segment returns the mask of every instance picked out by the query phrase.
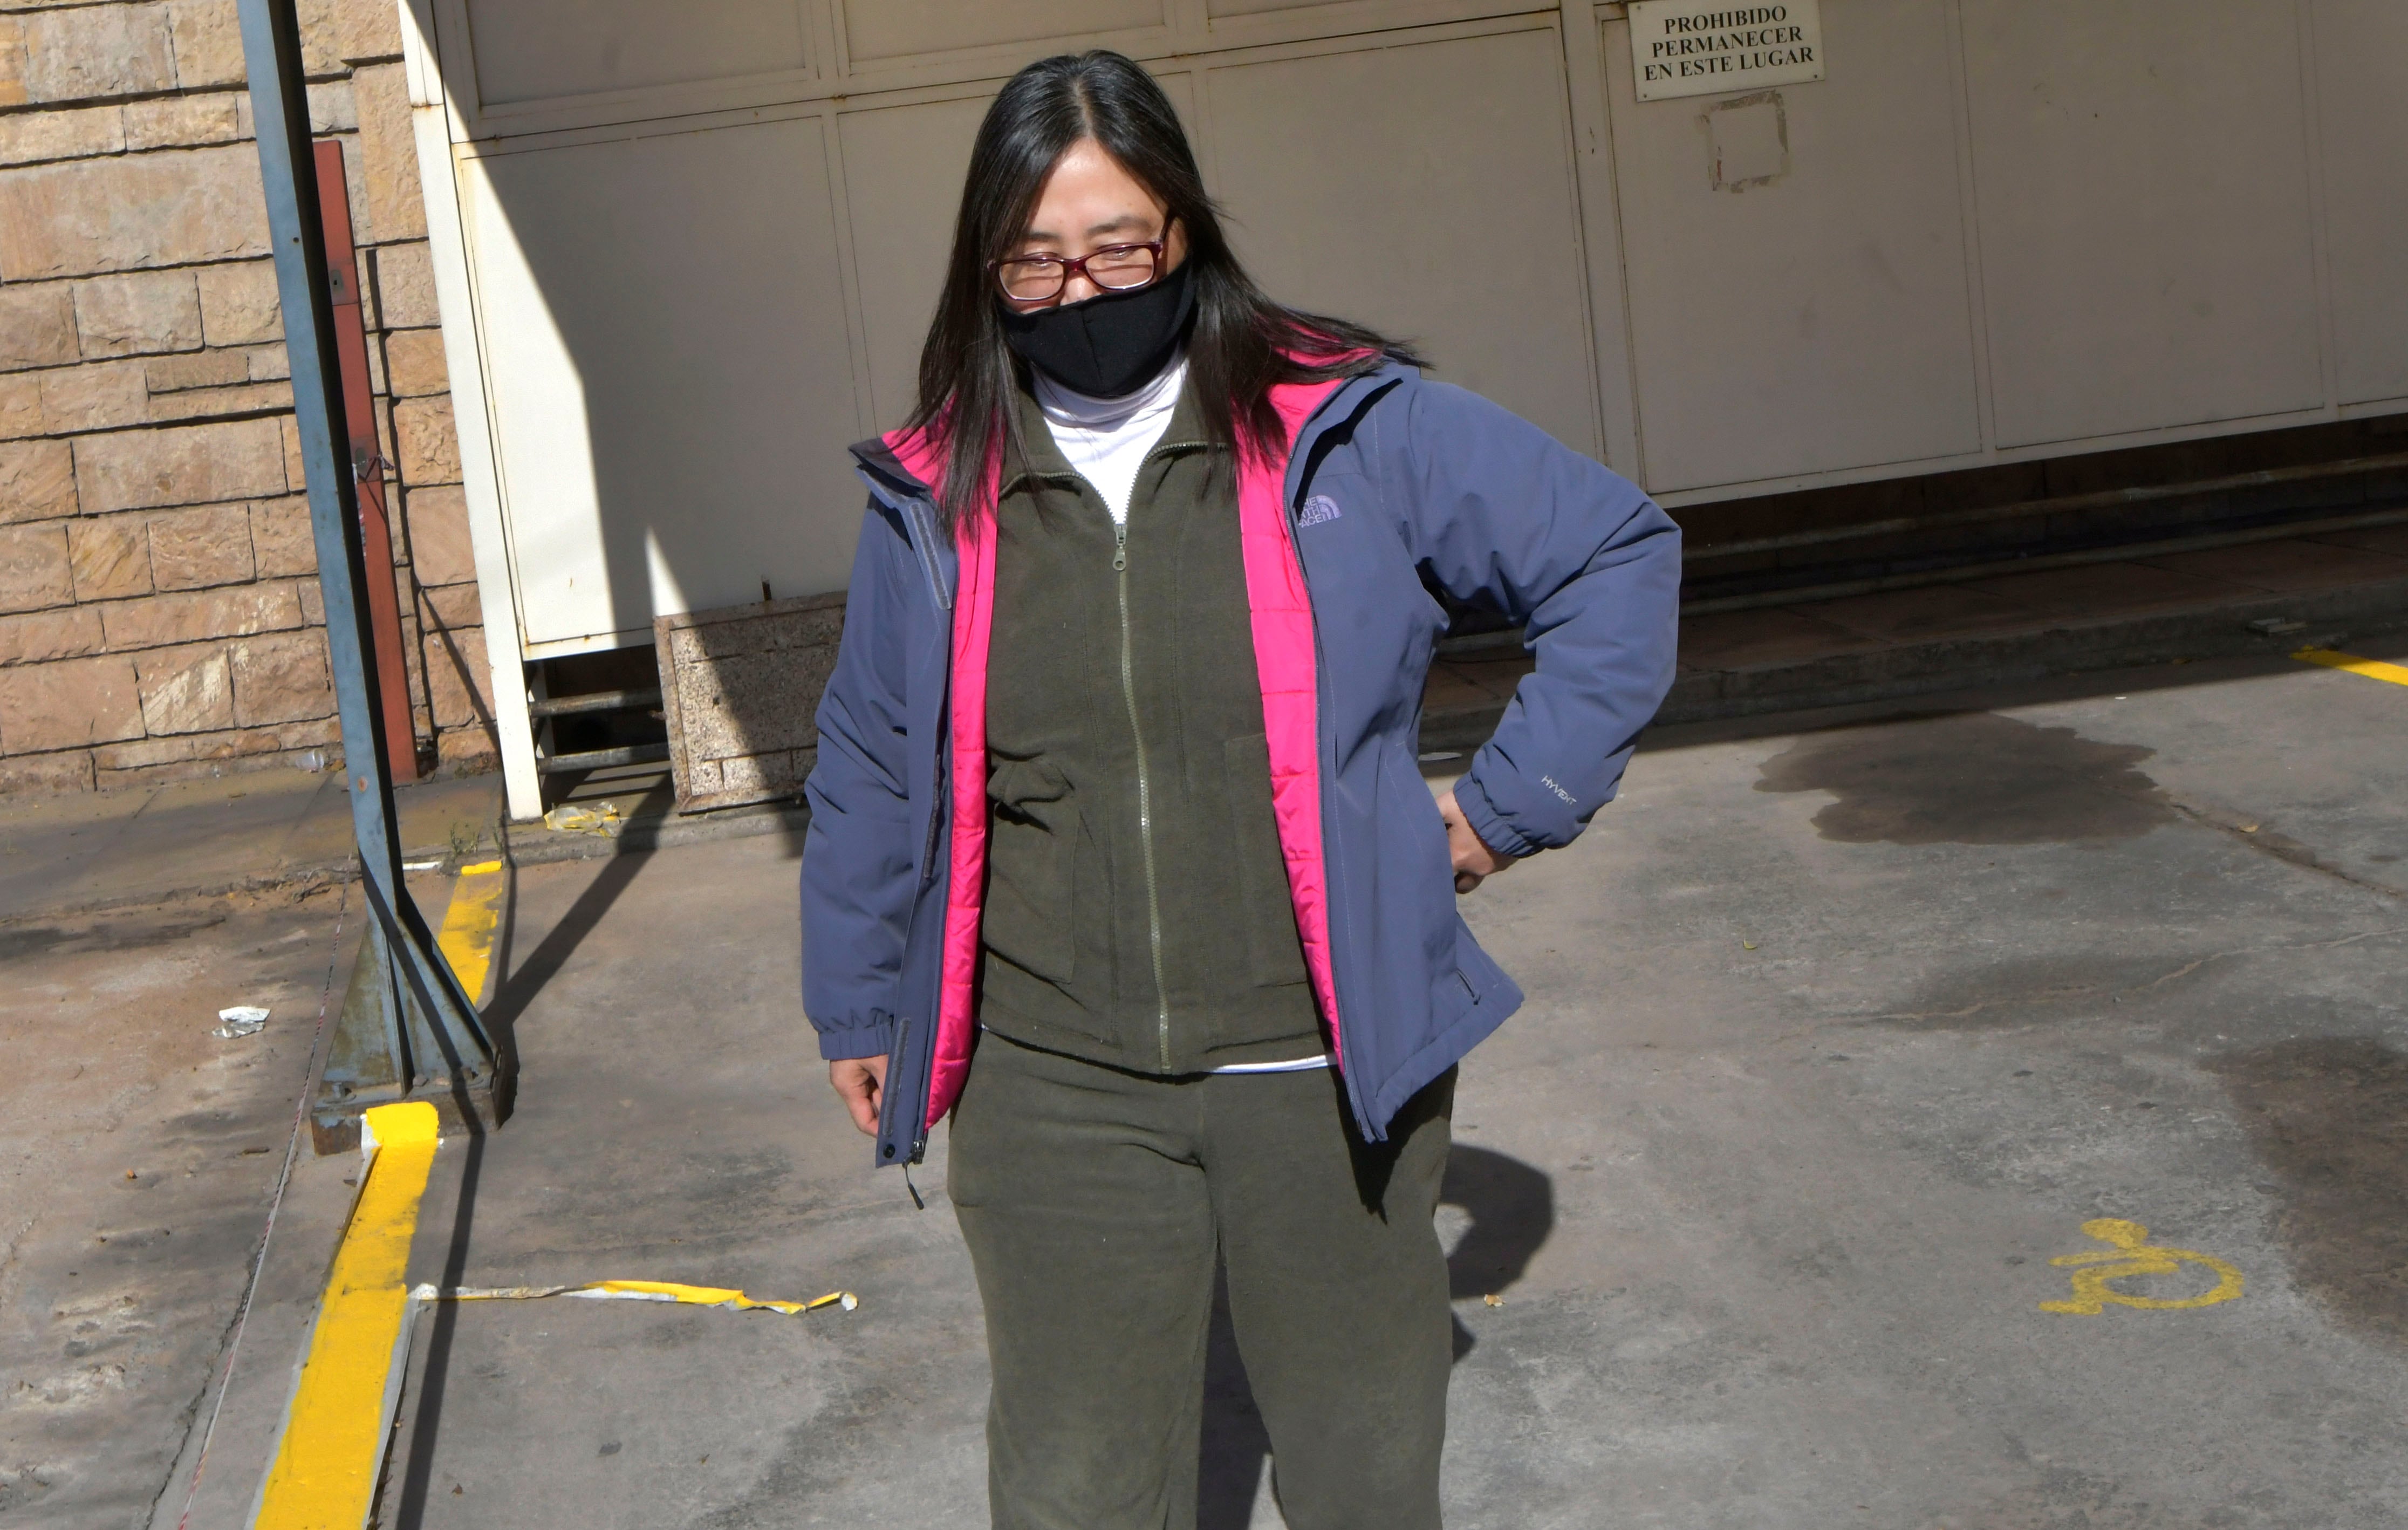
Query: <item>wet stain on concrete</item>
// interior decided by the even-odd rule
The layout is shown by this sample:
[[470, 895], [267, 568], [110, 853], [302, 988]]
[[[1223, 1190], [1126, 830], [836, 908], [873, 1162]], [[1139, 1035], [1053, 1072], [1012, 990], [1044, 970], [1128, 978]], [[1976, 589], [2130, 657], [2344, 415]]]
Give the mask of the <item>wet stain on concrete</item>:
[[227, 916], [222, 911], [208, 917], [93, 924], [76, 929], [51, 925], [27, 925], [0, 929], [0, 962], [13, 962], [20, 958], [130, 951], [168, 945], [224, 923]]
[[1827, 792], [1836, 799], [1817, 812], [1812, 822], [1825, 839], [1849, 843], [2027, 844], [2137, 837], [2175, 816], [2150, 778], [2136, 767], [2155, 752], [2143, 746], [2097, 743], [2066, 727], [2046, 727], [1991, 713], [1959, 713], [1882, 722], [1812, 734], [1763, 765], [1755, 790], [1772, 793]]
[[2297, 1280], [2348, 1325], [2396, 1343], [2408, 1342], [2408, 1055], [2372, 1038], [2324, 1037], [2290, 1041], [2229, 1056], [2210, 1065], [2234, 1100], [2253, 1148], [2275, 1178], [2283, 1200], [2276, 1230], [2289, 1251]]

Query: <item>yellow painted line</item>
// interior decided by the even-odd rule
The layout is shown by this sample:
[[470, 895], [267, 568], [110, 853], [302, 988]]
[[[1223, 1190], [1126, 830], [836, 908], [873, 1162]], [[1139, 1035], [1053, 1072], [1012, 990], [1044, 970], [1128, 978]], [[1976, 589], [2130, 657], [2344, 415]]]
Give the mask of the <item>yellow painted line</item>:
[[2408, 686], [2408, 666], [2371, 660], [2331, 650], [2304, 649], [2290, 655], [2296, 660], [2337, 669], [2367, 678]]
[[[2202, 1308], [2239, 1298], [2245, 1291], [2243, 1274], [2226, 1260], [2194, 1251], [2147, 1244], [2148, 1227], [2130, 1221], [2111, 1218], [2087, 1221], [2081, 1225], [2083, 1234], [2109, 1246], [2102, 1250], [2054, 1257], [2051, 1265], [2075, 1268], [2069, 1300], [2039, 1303], [2041, 1311], [2097, 1316], [2108, 1304], [2146, 1310], [2172, 1310]], [[2181, 1298], [2151, 1298], [2116, 1291], [2109, 1282], [2129, 1277], [2176, 1274], [2184, 1264], [2196, 1265], [2218, 1277], [2214, 1287], [2200, 1294]]]
[[482, 1004], [500, 918], [500, 904], [508, 884], [502, 861], [495, 860], [462, 866], [437, 943], [471, 1003]]
[[435, 1107], [421, 1101], [371, 1108], [363, 1120], [364, 1173], [359, 1196], [330, 1273], [273, 1463], [261, 1489], [253, 1530], [355, 1530], [366, 1523], [373, 1503], [399, 1382], [410, 1301], [405, 1275], [418, 1212], [437, 1147], [438, 1124]]

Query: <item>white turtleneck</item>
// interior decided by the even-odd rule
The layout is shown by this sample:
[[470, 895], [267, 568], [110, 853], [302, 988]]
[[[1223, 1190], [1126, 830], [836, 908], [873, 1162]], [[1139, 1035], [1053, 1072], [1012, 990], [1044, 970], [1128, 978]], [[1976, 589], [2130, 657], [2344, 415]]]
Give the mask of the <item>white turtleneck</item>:
[[1183, 386], [1186, 365], [1182, 351], [1153, 380], [1121, 398], [1098, 399], [1069, 390], [1033, 367], [1035, 396], [1054, 441], [1071, 467], [1097, 490], [1118, 525], [1126, 522], [1134, 483], [1143, 461], [1165, 433]]

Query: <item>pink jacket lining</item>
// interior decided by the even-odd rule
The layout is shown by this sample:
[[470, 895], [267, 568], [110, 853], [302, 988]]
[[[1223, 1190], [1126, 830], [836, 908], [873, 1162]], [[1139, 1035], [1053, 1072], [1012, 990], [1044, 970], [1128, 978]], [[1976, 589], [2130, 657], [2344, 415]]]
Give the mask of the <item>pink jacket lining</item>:
[[[1238, 498], [1252, 631], [1261, 688], [1275, 817], [1301, 944], [1334, 1055], [1343, 1061], [1331, 956], [1320, 805], [1316, 658], [1312, 615], [1283, 505], [1287, 450], [1274, 460], [1247, 454], [1240, 462]], [[933, 1127], [959, 1099], [976, 1042], [975, 987], [979, 968], [987, 832], [986, 689], [995, 581], [996, 472], [991, 469], [979, 513], [966, 518], [956, 534], [960, 566], [952, 628], [952, 838], [938, 1030], [925, 1125]], [[1339, 382], [1279, 385], [1269, 394], [1288, 441]], [[924, 436], [896, 432], [883, 438], [904, 467], [933, 488], [940, 482], [943, 457]]]

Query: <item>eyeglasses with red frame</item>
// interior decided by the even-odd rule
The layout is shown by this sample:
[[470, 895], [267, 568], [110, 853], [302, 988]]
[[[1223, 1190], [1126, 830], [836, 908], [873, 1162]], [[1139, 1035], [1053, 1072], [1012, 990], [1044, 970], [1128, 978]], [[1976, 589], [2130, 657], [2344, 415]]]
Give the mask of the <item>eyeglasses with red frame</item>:
[[1072, 276], [1082, 276], [1103, 292], [1137, 291], [1155, 280], [1162, 267], [1166, 244], [1162, 240], [1107, 245], [1076, 258], [1041, 253], [990, 261], [989, 268], [1005, 298], [1014, 302], [1046, 302], [1059, 296]]

